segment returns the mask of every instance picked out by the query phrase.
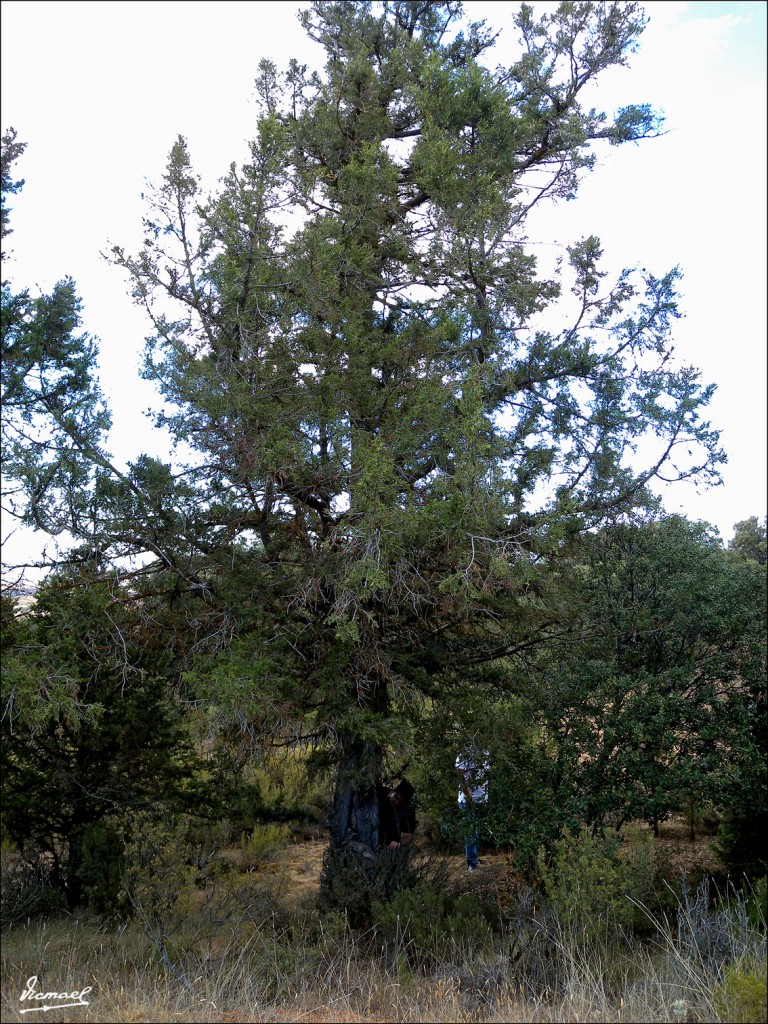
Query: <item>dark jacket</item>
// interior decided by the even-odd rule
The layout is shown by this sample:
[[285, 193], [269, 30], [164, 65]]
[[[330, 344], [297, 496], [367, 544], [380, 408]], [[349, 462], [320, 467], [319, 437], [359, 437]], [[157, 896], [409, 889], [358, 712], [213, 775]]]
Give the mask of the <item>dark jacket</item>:
[[414, 809], [410, 804], [394, 805], [389, 797], [390, 790], [380, 785], [376, 787], [379, 798], [379, 840], [381, 846], [387, 846], [392, 842], [402, 842], [403, 834], [413, 834], [416, 829], [416, 818]]

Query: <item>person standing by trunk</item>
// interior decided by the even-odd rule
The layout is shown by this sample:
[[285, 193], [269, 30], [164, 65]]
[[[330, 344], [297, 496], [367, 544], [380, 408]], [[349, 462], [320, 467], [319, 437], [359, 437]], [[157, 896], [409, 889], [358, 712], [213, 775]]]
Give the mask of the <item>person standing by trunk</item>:
[[415, 812], [411, 802], [414, 792], [412, 784], [406, 779], [402, 779], [395, 788], [379, 787], [379, 813], [380, 845], [395, 850], [412, 842], [416, 828]]

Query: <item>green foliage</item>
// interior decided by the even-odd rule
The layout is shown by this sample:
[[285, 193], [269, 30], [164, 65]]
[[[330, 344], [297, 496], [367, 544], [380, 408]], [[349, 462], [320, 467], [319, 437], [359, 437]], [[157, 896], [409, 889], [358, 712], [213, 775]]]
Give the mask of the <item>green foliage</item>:
[[653, 842], [651, 835], [634, 837], [625, 851], [620, 851], [620, 837], [616, 832], [598, 836], [585, 827], [573, 834], [567, 829], [554, 844], [551, 858], [547, 863], [542, 853], [539, 868], [550, 901], [564, 926], [589, 941], [598, 940], [623, 928], [642, 924], [644, 911], [637, 904], [646, 908], [654, 904], [654, 886], [656, 875]]
[[455, 766], [456, 755], [471, 741], [490, 754], [489, 801], [476, 807], [476, 819], [482, 846], [512, 847], [515, 865], [524, 873], [534, 870], [540, 845], [552, 842], [568, 819], [560, 818], [553, 803], [556, 766], [541, 727], [537, 724], [528, 701], [520, 696], [528, 684], [519, 662], [513, 667], [503, 662], [492, 669], [487, 667], [464, 674], [444, 700], [427, 709], [414, 723], [415, 742], [408, 771], [419, 795], [419, 829], [426, 830], [432, 843], [455, 850], [464, 848], [464, 824], [457, 806], [459, 779]]
[[126, 817], [122, 830], [126, 857], [121, 880], [133, 908], [149, 926], [165, 933], [173, 930], [167, 922], [183, 920], [193, 907], [190, 903], [197, 867], [195, 863], [199, 849], [193, 850], [188, 840], [189, 820], [182, 817], [160, 817], [141, 812]]
[[493, 768], [489, 800], [486, 810], [488, 835], [498, 844], [512, 847], [516, 865], [524, 874], [535, 874], [539, 850], [542, 845], [548, 848], [565, 827], [578, 828], [581, 821], [578, 810], [566, 804], [558, 805], [555, 796], [560, 787], [557, 776], [557, 764], [544, 732], [530, 727], [524, 731], [515, 728], [515, 724], [502, 719], [500, 726], [509, 728], [510, 734], [508, 743], [500, 742], [495, 750], [491, 751]]
[[133, 808], [182, 808], [197, 763], [169, 690], [168, 663], [162, 650], [153, 647], [144, 608], [132, 604], [111, 581], [73, 572], [56, 576], [39, 590], [34, 605], [26, 614], [12, 618], [3, 634], [3, 682], [2, 761], [3, 829], [31, 866], [43, 859], [52, 865], [50, 883], [64, 893], [70, 910], [87, 900], [100, 910], [108, 909], [116, 896], [121, 854], [114, 830], [122, 814]]
[[[247, 768], [223, 737], [219, 736], [213, 745], [203, 744], [203, 750], [198, 739], [194, 746], [197, 751], [192, 773], [185, 782], [182, 803], [185, 808], [192, 810], [202, 821], [213, 822], [223, 819], [230, 821], [232, 835], [236, 836], [246, 829], [252, 828], [258, 818], [270, 815], [270, 809], [266, 807], [259, 785], [249, 774]], [[194, 738], [194, 729], [189, 731]]]
[[[344, 846], [354, 805], [357, 831], [376, 861], [377, 808], [365, 795], [386, 772], [387, 751], [416, 745], [422, 708], [438, 713], [470, 696], [473, 707], [516, 699], [515, 716], [530, 715], [529, 727], [515, 732], [520, 768], [506, 765], [518, 792], [530, 792], [497, 821], [503, 835], [518, 833], [530, 858], [536, 832], [525, 824], [566, 784], [565, 819], [598, 820], [615, 810], [600, 794], [619, 790], [645, 763], [640, 745], [662, 735], [666, 752], [673, 741], [658, 690], [638, 682], [635, 665], [605, 671], [606, 650], [588, 653], [594, 672], [570, 662], [561, 679], [518, 660], [574, 616], [565, 595], [548, 578], [555, 554], [578, 534], [654, 504], [649, 488], [658, 475], [718, 480], [718, 434], [702, 416], [713, 388], [700, 385], [695, 369], [672, 369], [679, 272], [622, 271], [613, 281], [603, 269], [598, 238], [574, 240], [551, 278], [539, 273], [525, 223], [537, 203], [575, 196], [600, 147], [656, 134], [661, 120], [642, 102], [614, 116], [582, 105], [582, 97], [610, 69], [624, 64], [639, 40], [645, 20], [636, 4], [564, 4], [539, 16], [521, 4], [514, 20], [522, 45], [510, 66], [489, 67], [494, 38], [482, 24], [466, 24], [459, 4], [318, 3], [302, 14], [302, 25], [326, 53], [322, 74], [292, 62], [283, 73], [265, 60], [257, 78], [260, 109], [249, 157], [204, 200], [184, 138], [170, 152], [164, 179], [148, 195], [144, 240], [136, 254], [115, 247], [113, 258], [151, 319], [144, 374], [156, 382], [164, 399], [156, 418], [190, 454], [186, 465], [139, 456], [127, 472], [118, 471], [100, 446], [105, 415], [92, 377], [96, 349], [78, 333], [80, 306], [66, 281], [49, 300], [3, 294], [6, 394], [13, 416], [38, 420], [46, 441], [26, 446], [10, 433], [9, 473], [19, 481], [19, 513], [48, 530], [68, 529], [119, 580], [128, 556], [139, 556], [148, 663], [132, 655], [127, 692], [156, 710], [164, 686], [183, 688], [221, 721], [237, 722], [267, 743], [306, 725], [337, 774], [331, 820], [332, 861], [351, 883], [329, 890], [354, 898], [355, 872], [368, 872], [366, 856], [345, 864]], [[574, 806], [574, 729], [561, 729], [562, 719], [594, 688], [596, 701], [640, 690], [643, 709], [618, 731], [646, 739], [628, 743], [625, 764], [609, 779], [598, 757], [582, 808]], [[82, 681], [65, 650], [55, 655], [68, 666], [58, 676], [34, 659], [27, 713], [58, 721], [81, 701]], [[668, 801], [645, 777], [623, 795], [623, 811], [661, 815]], [[113, 658], [112, 686], [86, 709], [111, 724], [119, 714], [114, 698], [122, 670]], [[669, 717], [684, 709], [676, 662], [662, 684], [674, 691]], [[144, 672], [144, 686], [157, 687], [157, 704], [135, 685], [134, 660]], [[147, 640], [147, 623], [162, 624], [169, 639]], [[144, 750], [167, 749], [147, 734]], [[585, 716], [575, 733], [595, 730]]]
[[9, 222], [10, 218], [10, 209], [7, 203], [8, 197], [19, 192], [24, 184], [23, 180], [13, 180], [13, 165], [23, 154], [27, 143], [18, 142], [16, 129], [11, 128], [2, 134], [2, 143], [0, 147], [0, 199], [1, 235], [3, 239], [12, 232]]
[[412, 963], [431, 964], [443, 959], [450, 959], [451, 952], [462, 947], [471, 947], [475, 956], [481, 956], [488, 948], [492, 931], [476, 898], [468, 893], [456, 895], [426, 882], [399, 893], [386, 902], [373, 904], [373, 922], [381, 939], [395, 949], [404, 953]]
[[320, 909], [332, 912], [343, 909], [351, 926], [355, 928], [369, 927], [372, 921], [373, 909], [377, 903], [388, 903], [396, 894], [412, 889], [419, 879], [419, 873], [412, 864], [411, 848], [406, 846], [394, 851], [384, 847], [373, 849], [367, 844], [349, 840], [338, 849], [331, 845], [324, 853], [319, 900]]
[[314, 763], [312, 756], [304, 750], [288, 748], [284, 751], [271, 754], [266, 760], [250, 764], [246, 773], [248, 778], [259, 791], [261, 804], [260, 817], [272, 816], [300, 820], [320, 821], [326, 818], [330, 807], [332, 792], [332, 781], [329, 773]]
[[513, 823], [520, 803], [525, 802], [522, 827], [537, 827], [545, 844], [565, 825], [620, 826], [634, 819], [646, 820], [654, 828], [669, 814], [692, 805], [712, 805], [728, 818], [737, 814], [752, 861], [759, 855], [754, 836], [750, 841], [748, 818], [759, 824], [765, 782], [766, 710], [763, 683], [766, 649], [766, 615], [763, 572], [756, 564], [733, 559], [706, 526], [671, 517], [642, 524], [616, 524], [564, 550], [550, 580], [568, 614], [567, 628], [536, 651], [528, 663], [527, 690], [521, 701], [530, 721], [540, 723], [540, 732], [496, 766], [507, 782], [497, 795]]
[[189, 822], [182, 818], [167, 818], [140, 813], [126, 818], [122, 836], [125, 853], [122, 886], [133, 912], [154, 944], [164, 964], [175, 977], [184, 982], [183, 968], [178, 967], [183, 955], [186, 924], [195, 913], [196, 904], [194, 883], [197, 871], [192, 859], [187, 834]]
[[[642, 104], [623, 110], [616, 121], [580, 107], [580, 91], [606, 68], [624, 61], [643, 27], [636, 9], [588, 7], [535, 20], [521, 9], [516, 24], [531, 48], [511, 69], [489, 72], [480, 60], [493, 41], [478, 25], [448, 42], [447, 26], [459, 27], [459, 9], [447, 3], [379, 12], [364, 2], [316, 5], [304, 17], [305, 28], [329, 53], [324, 75], [291, 64], [284, 74], [265, 61], [259, 75], [261, 114], [250, 162], [231, 171], [210, 203], [202, 203], [185, 140], [172, 146], [166, 176], [150, 198], [144, 248], [135, 256], [114, 250], [140, 301], [150, 308], [176, 303], [178, 317], [157, 316], [145, 368], [169, 400], [160, 420], [197, 450], [195, 480], [198, 558], [209, 563], [223, 538], [236, 545], [234, 571], [261, 598], [258, 607], [228, 604], [232, 575], [211, 585], [238, 637], [214, 666], [222, 700], [260, 710], [266, 728], [286, 711], [316, 710], [319, 727], [345, 719], [338, 747], [360, 738], [367, 716], [386, 719], [394, 692], [468, 660], [492, 660], [508, 640], [498, 628], [500, 603], [517, 619], [525, 596], [513, 594], [520, 544], [533, 523], [550, 529], [596, 521], [590, 509], [630, 506], [648, 495], [621, 462], [641, 425], [678, 440], [689, 435], [706, 476], [718, 460], [715, 433], [695, 418], [709, 394], [687, 373], [671, 374], [662, 355], [675, 312], [675, 273], [630, 284], [629, 275], [601, 291], [600, 246], [594, 238], [573, 245], [568, 273], [583, 303], [561, 335], [536, 330], [534, 317], [562, 292], [561, 281], [541, 279], [523, 241], [528, 171], [551, 179], [541, 195], [571, 196], [592, 160], [591, 144], [637, 139], [654, 132], [658, 121]], [[563, 491], [531, 516], [529, 495], [556, 472], [564, 477]], [[295, 234], [284, 231], [283, 212], [289, 200], [297, 217]], [[614, 410], [635, 405], [644, 415], [617, 418]]]
[[768, 921], [768, 876], [764, 875], [753, 882], [751, 895], [748, 899], [748, 910], [751, 922], [757, 928], [765, 932]]
[[755, 963], [745, 963], [741, 962], [727, 965], [724, 969], [722, 984], [715, 989], [713, 1000], [719, 1019], [737, 1024], [766, 1024], [768, 1020], [768, 995], [766, 989], [766, 973], [768, 965], [764, 961]]
[[726, 809], [719, 828], [715, 844], [716, 851], [729, 871], [737, 878], [744, 876], [754, 880], [764, 877], [768, 868], [768, 856], [766, 852], [765, 836], [768, 825], [768, 812], [762, 804], [749, 804], [745, 801], [738, 806]]
[[734, 525], [734, 535], [729, 545], [729, 550], [740, 557], [750, 559], [763, 566], [768, 565], [768, 555], [766, 517], [761, 522], [758, 517], [753, 516]]
[[284, 823], [268, 823], [255, 826], [250, 833], [243, 833], [240, 843], [240, 847], [242, 852], [241, 863], [244, 868], [260, 867], [275, 860], [290, 841], [291, 830], [290, 826]]
[[121, 915], [127, 909], [127, 901], [122, 886], [122, 879], [125, 869], [125, 850], [115, 821], [108, 818], [95, 821], [83, 827], [81, 836], [76, 839], [79, 849], [80, 863], [77, 871], [82, 883], [82, 900], [88, 907], [97, 913], [105, 915]]
[[257, 890], [250, 875], [242, 877], [232, 870], [230, 862], [216, 855], [229, 831], [227, 822], [203, 825], [189, 816], [149, 814], [143, 811], [125, 816], [121, 831], [125, 854], [122, 887], [135, 918], [151, 941], [162, 963], [175, 980], [188, 987], [185, 965], [189, 951], [200, 945], [205, 948], [209, 963], [213, 945], [224, 928], [230, 936], [243, 934], [239, 930], [255, 918], [269, 917], [275, 919], [269, 899]]
[[[100, 475], [113, 471], [102, 443], [111, 421], [96, 379], [96, 341], [80, 331], [82, 306], [71, 277], [60, 280], [49, 295], [32, 296], [28, 290], [13, 292], [5, 252], [0, 313], [2, 444], [4, 511], [55, 536], [71, 525], [76, 538], [89, 533], [92, 509], [88, 504]], [[12, 180], [12, 166], [22, 155], [27, 144], [17, 142], [13, 128], [2, 135], [2, 236], [10, 234], [8, 196], [19, 191], [25, 182]]]

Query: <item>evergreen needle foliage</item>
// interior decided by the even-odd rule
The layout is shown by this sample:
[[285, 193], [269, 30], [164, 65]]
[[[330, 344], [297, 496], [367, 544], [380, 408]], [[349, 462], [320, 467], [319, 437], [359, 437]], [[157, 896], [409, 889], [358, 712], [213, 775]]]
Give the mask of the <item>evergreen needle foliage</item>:
[[117, 566], [126, 555], [172, 610], [175, 665], [196, 698], [272, 740], [310, 739], [337, 772], [330, 845], [340, 852], [354, 820], [357, 842], [372, 849], [378, 842], [378, 808], [373, 782], [404, 762], [420, 740], [412, 724], [422, 709], [487, 698], [510, 685], [510, 656], [542, 641], [563, 610], [543, 580], [549, 557], [570, 537], [653, 503], [649, 488], [656, 478], [717, 480], [718, 435], [701, 416], [712, 394], [691, 367], [676, 368], [670, 359], [679, 272], [625, 271], [609, 280], [597, 237], [573, 239], [556, 274], [543, 277], [527, 243], [527, 217], [539, 204], [574, 198], [600, 147], [639, 141], [659, 132], [660, 118], [642, 102], [611, 115], [582, 105], [583, 92], [606, 71], [626, 63], [644, 28], [642, 11], [636, 3], [563, 3], [538, 18], [526, 4], [515, 15], [518, 48], [510, 62], [492, 66], [494, 37], [482, 23], [466, 23], [459, 2], [313, 2], [300, 20], [325, 57], [323, 71], [262, 61], [256, 78], [261, 110], [248, 162], [231, 168], [215, 195], [203, 196], [183, 137], [174, 142], [164, 178], [149, 196], [140, 252], [112, 251], [152, 324], [144, 370], [166, 399], [156, 419], [170, 429], [188, 460], [172, 466], [142, 455], [126, 473], [114, 468], [101, 446], [102, 413], [88, 379], [79, 384], [80, 406], [31, 385], [26, 366], [46, 371], [35, 346], [37, 313], [8, 293], [10, 384], [21, 419], [33, 413], [54, 426], [52, 447], [13, 450], [9, 465], [27, 501], [25, 519], [54, 531], [66, 528]]

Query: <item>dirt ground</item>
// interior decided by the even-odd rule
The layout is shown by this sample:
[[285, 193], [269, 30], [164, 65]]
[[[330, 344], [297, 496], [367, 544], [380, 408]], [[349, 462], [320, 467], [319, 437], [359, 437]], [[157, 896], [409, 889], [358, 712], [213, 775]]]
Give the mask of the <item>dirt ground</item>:
[[[523, 883], [515, 864], [512, 852], [508, 850], [485, 850], [481, 852], [481, 862], [476, 872], [468, 873], [463, 853], [435, 854], [423, 838], [418, 838], [416, 845], [417, 855], [428, 859], [433, 866], [442, 865], [448, 872], [454, 892], [474, 892], [485, 903], [508, 907]], [[656, 840], [657, 855], [665, 877], [677, 878], [684, 869], [694, 878], [703, 874], [717, 875], [722, 868], [711, 846], [713, 836], [698, 832], [691, 840], [686, 822], [681, 816], [673, 818], [661, 825]], [[320, 830], [308, 837], [296, 836], [298, 840], [282, 851], [272, 870], [282, 878], [281, 891], [288, 902], [296, 906], [308, 904], [319, 889], [323, 855], [328, 840]]]

